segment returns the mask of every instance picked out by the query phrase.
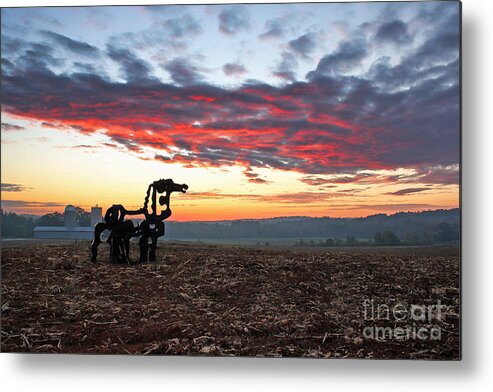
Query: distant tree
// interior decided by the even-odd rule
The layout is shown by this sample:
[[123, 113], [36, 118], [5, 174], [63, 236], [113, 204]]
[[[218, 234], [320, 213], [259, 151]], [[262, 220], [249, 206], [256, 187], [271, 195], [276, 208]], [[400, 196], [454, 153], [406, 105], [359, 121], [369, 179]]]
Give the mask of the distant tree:
[[400, 243], [400, 241], [399, 239], [393, 232], [389, 231], [384, 231], [383, 234], [384, 243], [387, 245], [396, 245]]
[[28, 238], [33, 237], [34, 221], [32, 217], [27, 217], [13, 213], [2, 212], [1, 217], [1, 236], [5, 238]]
[[457, 240], [459, 239], [459, 233], [453, 229], [453, 228], [450, 224], [445, 222], [442, 222], [435, 226], [434, 240], [438, 242], [447, 242]]
[[374, 236], [374, 244], [378, 245], [382, 245], [384, 242], [384, 240], [382, 234], [380, 232], [376, 232]]
[[346, 240], [346, 244], [349, 246], [353, 246], [357, 244], [357, 242], [355, 237], [351, 235], [347, 235]]
[[377, 232], [374, 236], [374, 244], [377, 245], [396, 245], [400, 244], [400, 239], [391, 231], [384, 231], [383, 233]]
[[90, 213], [79, 207], [75, 207], [76, 211], [76, 216], [77, 224], [80, 226], [88, 227], [90, 226], [91, 218]]
[[[440, 222], [445, 222], [451, 225], [457, 238], [460, 228], [460, 212], [457, 208], [452, 210], [441, 210], [413, 213], [402, 212], [390, 215], [380, 214], [370, 216], [363, 218], [338, 218], [322, 217], [318, 218], [302, 217], [283, 217], [254, 220], [242, 220], [238, 224], [231, 221], [205, 222], [168, 222], [167, 226], [169, 238], [195, 239], [200, 238], [215, 239], [242, 238], [251, 238], [254, 244], [259, 240], [264, 247], [265, 238], [280, 238], [291, 239], [292, 243], [299, 243], [301, 237], [305, 247], [312, 238], [318, 243], [319, 238], [332, 238], [334, 242], [331, 246], [345, 245], [348, 233], [356, 236], [359, 246], [366, 242], [362, 238], [371, 238], [370, 243], [384, 245], [383, 236], [380, 240], [377, 235], [376, 242], [374, 236], [378, 231], [381, 237], [384, 231], [392, 231], [404, 243], [428, 244], [433, 242], [435, 236], [440, 235], [436, 227]], [[406, 233], [414, 233], [417, 241], [412, 241], [412, 236], [406, 237]]]
[[407, 245], [415, 245], [419, 244], [419, 237], [417, 233], [411, 232], [407, 232], [405, 236], [405, 240]]
[[44, 215], [35, 221], [36, 226], [58, 226], [56, 227], [64, 226], [64, 215], [58, 212], [55, 212]]
[[[64, 214], [58, 212], [54, 212], [42, 216], [35, 222], [36, 226], [52, 226], [59, 227], [64, 226]], [[76, 211], [76, 221], [79, 226], [90, 227], [90, 213], [79, 207], [75, 207]]]
[[422, 244], [432, 244], [433, 242], [433, 235], [429, 232], [425, 232], [421, 234], [423, 235], [422, 236], [423, 240], [422, 239]]
[[400, 244], [401, 240], [391, 231], [384, 231], [383, 234], [383, 239], [386, 245], [396, 245]]
[[334, 246], [334, 240], [331, 238], [327, 238], [325, 242], [326, 246]]
[[270, 246], [270, 243], [269, 242], [265, 242], [265, 246]]

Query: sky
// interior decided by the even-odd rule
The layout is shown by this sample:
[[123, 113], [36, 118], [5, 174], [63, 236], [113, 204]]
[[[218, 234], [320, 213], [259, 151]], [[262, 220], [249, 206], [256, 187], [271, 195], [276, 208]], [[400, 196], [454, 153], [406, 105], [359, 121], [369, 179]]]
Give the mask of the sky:
[[148, 184], [163, 177], [189, 185], [188, 193], [171, 195], [172, 219], [177, 221], [306, 216], [358, 217], [376, 214], [458, 207], [460, 145], [459, 2], [439, 1], [435, 2], [290, 4], [2, 8], [1, 41], [1, 202], [2, 210], [40, 215], [63, 210], [68, 203], [85, 208], [122, 204], [129, 209], [142, 207]]

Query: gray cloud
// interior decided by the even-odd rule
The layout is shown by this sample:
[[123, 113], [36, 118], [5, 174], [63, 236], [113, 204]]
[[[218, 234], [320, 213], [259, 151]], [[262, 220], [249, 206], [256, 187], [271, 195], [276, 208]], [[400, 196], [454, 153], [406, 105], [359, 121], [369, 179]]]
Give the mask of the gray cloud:
[[401, 45], [410, 43], [413, 40], [409, 32], [407, 24], [398, 19], [391, 22], [385, 23], [379, 26], [375, 36], [376, 40], [380, 42], [388, 42], [397, 44]]
[[296, 80], [296, 75], [295, 71], [298, 66], [298, 62], [293, 54], [286, 52], [282, 52], [282, 58], [280, 63], [274, 72], [274, 75], [279, 78], [289, 81], [293, 81]]
[[355, 205], [334, 206], [330, 209], [339, 210], [358, 210], [362, 209], [367, 210], [371, 210], [381, 212], [401, 212], [412, 211], [414, 212], [419, 211], [432, 210], [444, 207], [439, 205], [425, 204], [418, 204], [415, 203], [411, 204], [383, 204], [379, 205], [365, 204]]
[[280, 18], [274, 18], [276, 19], [271, 19], [265, 22], [265, 32], [260, 35], [259, 34], [259, 39], [263, 39], [262, 40], [266, 39], [279, 38], [283, 36], [285, 32], [284, 30], [284, 26], [285, 22]]
[[190, 85], [198, 83], [202, 81], [203, 77], [199, 68], [193, 65], [188, 59], [181, 57], [174, 59], [168, 63], [161, 65], [165, 70], [169, 72], [170, 76], [174, 82], [178, 84], [183, 86]]
[[183, 16], [166, 20], [162, 25], [171, 38], [180, 39], [195, 36], [201, 33], [202, 29], [199, 23], [196, 19], [189, 15], [185, 15]]
[[85, 42], [77, 41], [60, 34], [49, 31], [43, 30], [41, 33], [65, 49], [69, 50], [74, 53], [93, 58], [101, 56], [99, 49]]
[[54, 56], [54, 51], [52, 47], [46, 44], [36, 43], [29, 43], [24, 46], [24, 50], [18, 59], [16, 65], [28, 70], [38, 69], [40, 72], [44, 70], [51, 72], [49, 67], [56, 67], [64, 64], [65, 61]]
[[316, 35], [313, 33], [307, 33], [293, 40], [289, 41], [288, 45], [291, 50], [295, 53], [304, 57], [308, 57], [314, 50], [316, 46]]
[[237, 63], [228, 63], [224, 65], [223, 65], [222, 69], [224, 73], [228, 76], [239, 75], [243, 74], [247, 72], [246, 68], [242, 65]]
[[2, 122], [1, 125], [1, 130], [4, 131], [20, 131], [25, 129], [24, 127], [12, 124]]
[[29, 189], [33, 189], [32, 188], [28, 187], [26, 187], [20, 184], [6, 183], [1, 183], [1, 191], [4, 192], [22, 192]]
[[12, 200], [6, 200], [2, 199], [0, 203], [1, 203], [2, 208], [15, 207], [55, 207], [62, 206], [66, 205], [64, 203], [56, 202], [42, 202], [34, 201]]
[[245, 178], [246, 176], [248, 180], [247, 181], [251, 183], [262, 184], [267, 184], [272, 182], [260, 177], [259, 174], [253, 172], [249, 169], [248, 169], [244, 171]]
[[151, 74], [151, 68], [150, 64], [136, 56], [127, 49], [123, 48], [119, 48], [108, 44], [107, 53], [110, 58], [119, 64], [126, 80], [130, 82], [140, 82], [152, 79]]
[[332, 53], [322, 58], [319, 62], [315, 71], [310, 72], [307, 76], [310, 80], [318, 75], [325, 75], [329, 76], [350, 71], [361, 63], [361, 62], [368, 54], [368, 46], [367, 42], [361, 39], [357, 39], [353, 40], [348, 40], [341, 42], [336, 50]]
[[247, 9], [242, 6], [235, 6], [226, 9], [220, 12], [219, 17], [219, 31], [225, 34], [229, 35], [233, 35], [237, 33], [242, 30], [246, 30], [250, 27], [249, 16]]
[[407, 189], [403, 189], [393, 192], [386, 193], [389, 195], [400, 196], [402, 196], [410, 194], [418, 193], [429, 190], [429, 188], [405, 188]]

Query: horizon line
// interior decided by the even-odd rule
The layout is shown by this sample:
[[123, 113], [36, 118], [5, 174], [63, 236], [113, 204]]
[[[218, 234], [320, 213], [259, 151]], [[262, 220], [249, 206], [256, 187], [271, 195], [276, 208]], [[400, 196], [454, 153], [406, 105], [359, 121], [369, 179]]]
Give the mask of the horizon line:
[[[404, 210], [391, 213], [386, 213], [384, 212], [366, 215], [367, 216], [345, 217], [333, 217], [329, 215], [320, 216], [300, 215], [293, 215], [275, 216], [263, 218], [244, 218], [228, 219], [206, 220], [175, 220], [171, 219], [166, 221], [168, 223], [174, 222], [175, 223], [193, 223], [197, 222], [208, 223], [224, 222], [243, 221], [255, 221], [279, 219], [346, 219], [363, 219], [375, 216], [382, 215], [388, 216], [388, 217], [403, 213], [408, 214], [412, 213], [415, 214], [429, 212], [444, 211], [461, 210], [460, 206], [447, 208], [426, 209], [413, 211], [409, 210]], [[7, 211], [1, 207], [0, 209], [1, 213], [12, 213], [21, 216], [30, 216], [40, 218], [48, 214], [57, 213], [64, 214], [57, 211], [41, 215], [26, 213], [20, 213], [13, 211]], [[138, 218], [129, 218], [129, 220], [138, 220]], [[90, 213], [90, 210], [85, 212]]]

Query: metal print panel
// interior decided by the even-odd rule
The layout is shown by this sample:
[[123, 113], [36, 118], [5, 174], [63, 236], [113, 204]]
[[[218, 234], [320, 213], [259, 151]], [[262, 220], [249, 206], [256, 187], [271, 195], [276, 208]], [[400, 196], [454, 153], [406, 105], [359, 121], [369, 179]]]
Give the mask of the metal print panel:
[[460, 360], [460, 51], [461, 5], [457, 1], [383, 2], [2, 8], [1, 261], [1, 348], [2, 352], [406, 359]]

